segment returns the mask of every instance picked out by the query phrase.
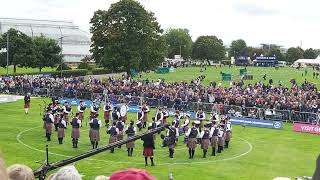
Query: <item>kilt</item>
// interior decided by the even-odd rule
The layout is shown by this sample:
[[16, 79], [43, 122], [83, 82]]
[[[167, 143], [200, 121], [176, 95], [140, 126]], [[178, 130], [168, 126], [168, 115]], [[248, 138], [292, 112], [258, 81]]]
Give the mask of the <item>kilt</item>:
[[99, 130], [91, 129], [90, 138], [91, 141], [100, 141], [100, 135]]
[[111, 144], [117, 141], [117, 137], [114, 136], [110, 136], [109, 140], [109, 144]]
[[229, 131], [227, 131], [226, 134], [225, 141], [230, 141], [231, 137], [232, 137], [232, 133]]
[[58, 138], [64, 138], [65, 136], [65, 129], [63, 128], [58, 128]]
[[123, 131], [120, 131], [118, 135], [117, 136], [117, 140], [123, 140], [124, 134], [123, 136]]
[[212, 136], [211, 141], [211, 146], [213, 147], [217, 147], [218, 145], [218, 136]]
[[106, 120], [110, 120], [110, 111], [105, 111], [104, 114], [104, 119]]
[[153, 148], [151, 147], [145, 147], [143, 153], [144, 156], [147, 157], [152, 157], [154, 155], [153, 150]]
[[196, 149], [197, 145], [197, 139], [195, 138], [188, 138], [187, 147], [191, 149]]
[[55, 115], [54, 118], [54, 124], [58, 124], [59, 120], [60, 120], [59, 115]]
[[78, 139], [79, 139], [80, 135], [80, 129], [78, 128], [74, 128], [72, 129], [71, 138]]
[[127, 149], [128, 148], [134, 148], [135, 146], [135, 142], [133, 141], [129, 142], [126, 144]]
[[207, 150], [210, 144], [210, 140], [208, 139], [202, 139], [201, 142], [201, 148], [205, 150]]
[[45, 125], [46, 133], [47, 133], [51, 134], [52, 132], [52, 123], [45, 123]]
[[165, 116], [163, 119], [163, 124], [167, 123], [167, 118]]
[[30, 108], [30, 102], [25, 102], [24, 107], [25, 108]]
[[70, 115], [68, 113], [64, 113], [64, 119], [67, 123], [69, 119], [68, 115]]
[[224, 146], [224, 143], [225, 141], [223, 137], [218, 137], [218, 146]]
[[79, 118], [81, 121], [81, 123], [84, 117], [83, 112], [79, 112]]
[[148, 121], [148, 113], [144, 113], [144, 115], [141, 122], [143, 123]]

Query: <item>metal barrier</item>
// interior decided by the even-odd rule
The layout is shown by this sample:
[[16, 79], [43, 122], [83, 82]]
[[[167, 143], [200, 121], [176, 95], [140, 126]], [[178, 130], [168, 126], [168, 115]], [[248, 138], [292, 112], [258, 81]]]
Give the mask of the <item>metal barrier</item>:
[[291, 115], [292, 121], [296, 121], [308, 123], [313, 124], [317, 124], [315, 123], [319, 122], [320, 116], [319, 118], [320, 114], [308, 112], [306, 112], [292, 111]]

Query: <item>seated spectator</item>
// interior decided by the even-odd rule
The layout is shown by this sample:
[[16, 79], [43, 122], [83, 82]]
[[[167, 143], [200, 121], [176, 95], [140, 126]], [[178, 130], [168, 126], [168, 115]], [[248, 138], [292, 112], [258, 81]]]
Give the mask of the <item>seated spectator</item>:
[[82, 180], [81, 176], [77, 170], [74, 166], [67, 166], [63, 167], [53, 176], [51, 180]]
[[15, 164], [7, 168], [7, 172], [9, 177], [9, 180], [35, 180], [35, 178], [32, 169], [24, 165], [19, 164]]
[[114, 173], [110, 176], [109, 180], [142, 180], [156, 180], [155, 178], [149, 175], [149, 174], [146, 170], [134, 169], [127, 169], [129, 170], [119, 171]]

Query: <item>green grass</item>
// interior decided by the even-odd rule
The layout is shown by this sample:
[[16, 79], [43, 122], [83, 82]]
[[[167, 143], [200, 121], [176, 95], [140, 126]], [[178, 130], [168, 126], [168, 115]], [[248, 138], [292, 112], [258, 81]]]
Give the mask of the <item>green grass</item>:
[[[207, 67], [207, 70], [201, 73], [199, 67], [177, 68], [174, 72], [166, 74], [159, 74], [151, 72], [152, 73], [142, 73], [142, 79], [156, 80], [160, 79], [165, 79], [166, 82], [176, 82], [185, 81], [189, 82], [193, 79], [198, 78], [201, 74], [207, 76], [203, 82], [206, 86], [212, 81], [221, 82], [223, 86], [229, 86], [231, 82], [225, 81], [221, 81], [221, 77], [220, 72], [227, 73], [232, 73], [232, 81], [239, 80], [240, 76], [239, 70], [245, 67], [234, 67], [230, 68], [226, 66], [227, 67], [218, 67], [217, 69], [213, 67]], [[271, 68], [265, 67], [264, 68], [258, 67], [247, 67], [248, 73], [253, 75], [253, 80], [244, 81], [246, 84], [250, 83], [252, 84], [259, 81], [266, 83], [268, 83], [269, 79], [273, 79], [274, 84], [278, 84], [279, 80], [280, 80], [282, 84], [291, 87], [289, 80], [295, 78], [300, 85], [306, 79], [311, 82], [316, 83], [318, 88], [320, 88], [320, 79], [313, 79], [313, 74], [312, 68], [307, 68], [307, 76], [302, 76], [304, 69], [298, 70], [289, 67], [285, 67], [277, 69], [270, 67]], [[267, 79], [265, 82], [262, 77], [265, 74], [267, 74]], [[141, 79], [138, 76], [137, 79]]]
[[[180, 137], [174, 159], [168, 158], [167, 148], [161, 148], [159, 135], [157, 138], [157, 143], [155, 153], [155, 160], [156, 166], [152, 167], [143, 165], [144, 161], [142, 154], [142, 144], [140, 140], [136, 141], [136, 146], [133, 157], [127, 157], [125, 147], [120, 150], [116, 149], [115, 155], [105, 152], [87, 159], [82, 160], [76, 163], [77, 168], [85, 180], [91, 180], [98, 175], [110, 175], [112, 172], [128, 168], [145, 168], [154, 176], [160, 180], [164, 180], [168, 178], [168, 173], [172, 172], [176, 180], [188, 180], [199, 179], [203, 180], [222, 179], [246, 179], [250, 180], [255, 179], [270, 179], [280, 176], [293, 178], [297, 176], [312, 175], [315, 167], [315, 161], [319, 151], [319, 135], [297, 133], [293, 132], [291, 124], [285, 124], [284, 130], [276, 130], [248, 127], [244, 129], [240, 126], [234, 126], [231, 147], [222, 153], [215, 157], [208, 156], [206, 159], [201, 158], [202, 152], [199, 146], [196, 151], [195, 159], [191, 160], [188, 159], [187, 150]], [[8, 165], [16, 163], [23, 163], [35, 169], [41, 165], [37, 162], [43, 162], [45, 158], [44, 148], [47, 143], [44, 136], [44, 131], [42, 128], [42, 120], [39, 114], [39, 108], [38, 104], [41, 104], [43, 99], [32, 99], [32, 107], [29, 115], [25, 115], [24, 113], [22, 100], [12, 103], [0, 104], [0, 148]], [[55, 154], [50, 154], [50, 162], [61, 160], [69, 156], [73, 156], [91, 150], [88, 134], [88, 126], [85, 125], [81, 130], [79, 149], [73, 149], [71, 144], [70, 129], [67, 129], [65, 141], [64, 145], [58, 145], [56, 132], [53, 135], [53, 141], [49, 143], [50, 152]], [[108, 135], [102, 129], [100, 145], [105, 145], [108, 141]], [[18, 142], [17, 137], [19, 135], [22, 142], [29, 146], [29, 148]], [[225, 160], [244, 153], [249, 152], [241, 157]], [[129, 119], [135, 118], [135, 114], [129, 114]], [[252, 145], [252, 151], [248, 152], [250, 148], [249, 144]], [[33, 130], [25, 131], [31, 128]]]
[[[39, 68], [31, 68], [17, 67], [16, 73], [20, 74], [23, 73], [29, 73], [40, 72]], [[42, 72], [49, 72], [56, 71], [56, 68], [46, 67], [42, 69]], [[7, 70], [5, 69], [7, 68], [1, 67], [0, 68], [0, 75], [6, 75]], [[9, 66], [9, 73], [10, 75], [14, 74], [14, 70], [13, 66]]]

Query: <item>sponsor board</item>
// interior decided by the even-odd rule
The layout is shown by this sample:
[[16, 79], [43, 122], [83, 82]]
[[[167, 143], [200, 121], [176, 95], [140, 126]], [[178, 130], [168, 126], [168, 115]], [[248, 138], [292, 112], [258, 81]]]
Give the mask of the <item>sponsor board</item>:
[[293, 126], [293, 130], [297, 132], [311, 133], [314, 134], [320, 134], [320, 125], [305, 124], [301, 123], [297, 123], [295, 122]]
[[283, 124], [282, 121], [281, 121], [263, 120], [247, 118], [237, 117], [230, 117], [230, 122], [231, 120], [232, 124], [239, 125], [251, 126], [265, 128], [277, 129], [281, 129], [283, 128]]
[[16, 96], [1, 96], [0, 99], [0, 103], [5, 103], [17, 101], [17, 100]]

